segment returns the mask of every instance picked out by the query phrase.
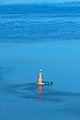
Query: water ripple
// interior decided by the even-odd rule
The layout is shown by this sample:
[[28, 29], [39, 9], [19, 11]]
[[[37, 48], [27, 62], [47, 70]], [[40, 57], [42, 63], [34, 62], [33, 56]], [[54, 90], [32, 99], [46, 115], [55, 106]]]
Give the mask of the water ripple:
[[26, 99], [39, 99], [41, 97], [43, 101], [49, 101], [56, 102], [60, 103], [68, 101], [70, 99], [76, 98], [80, 98], [80, 93], [70, 92], [64, 92], [56, 90], [54, 90], [52, 86], [46, 86], [48, 85], [41, 87], [36, 85], [38, 84], [35, 83], [26, 83], [28, 84], [13, 85], [8, 85], [6, 89], [7, 92], [17, 96], [18, 97]]

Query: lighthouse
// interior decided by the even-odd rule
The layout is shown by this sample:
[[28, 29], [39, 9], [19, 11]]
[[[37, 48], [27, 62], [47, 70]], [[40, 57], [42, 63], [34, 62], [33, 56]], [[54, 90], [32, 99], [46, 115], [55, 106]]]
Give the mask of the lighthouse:
[[47, 85], [52, 85], [54, 83], [51, 81], [52, 82], [44, 81], [43, 80], [42, 70], [40, 69], [38, 82], [37, 84], [40, 86]]
[[39, 77], [38, 81], [38, 85], [43, 85], [45, 83], [43, 81], [42, 70], [40, 69]]

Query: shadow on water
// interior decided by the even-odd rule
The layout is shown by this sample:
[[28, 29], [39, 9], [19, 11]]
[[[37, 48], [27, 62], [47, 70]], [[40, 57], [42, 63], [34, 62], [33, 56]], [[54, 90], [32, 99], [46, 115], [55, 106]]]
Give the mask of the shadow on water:
[[67, 101], [68, 99], [72, 99], [76, 97], [80, 97], [80, 93], [68, 92], [56, 91], [58, 90], [53, 89], [53, 86], [49, 86], [47, 85], [43, 86], [39, 86], [35, 83], [26, 83], [28, 84], [13, 85], [8, 85], [5, 91], [6, 92], [10, 93], [20, 98], [29, 99], [37, 99], [35, 100], [40, 99], [42, 99], [44, 101], [49, 101], [61, 103]]

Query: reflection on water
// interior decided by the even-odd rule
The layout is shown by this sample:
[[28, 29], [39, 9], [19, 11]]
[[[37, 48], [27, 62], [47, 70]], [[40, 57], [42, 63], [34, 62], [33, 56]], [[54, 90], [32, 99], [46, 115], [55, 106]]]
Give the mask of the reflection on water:
[[[43, 86], [39, 86], [35, 83], [30, 83], [26, 84], [14, 85], [8, 85], [5, 90], [5, 92], [12, 93], [10, 94], [15, 95], [20, 98], [29, 99], [34, 99], [38, 100], [39, 98], [43, 100], [44, 101], [48, 101], [49, 102], [50, 101], [60, 103], [64, 102], [68, 102], [68, 100], [72, 99], [72, 100], [76, 98], [80, 98], [80, 93], [66, 92], [55, 90], [51, 87], [53, 86], [47, 86], [49, 85]], [[44, 90], [43, 88], [44, 86]]]
[[[26, 111], [28, 106], [27, 102], [30, 102], [31, 100], [31, 104], [35, 104], [30, 108], [29, 108], [31, 112], [32, 107], [34, 107], [34, 109], [35, 113], [33, 114], [37, 113], [38, 112], [38, 116], [39, 114], [39, 111], [36, 110], [39, 109], [43, 110], [42, 111], [40, 114], [42, 114], [43, 115], [45, 111], [47, 114], [47, 110], [50, 111], [46, 116], [49, 118], [49, 116], [50, 114], [52, 118], [58, 118], [55, 120], [58, 120], [59, 116], [57, 115], [60, 115], [62, 119], [63, 114], [66, 118], [67, 117], [65, 120], [69, 117], [70, 118], [69, 114], [73, 116], [73, 117], [78, 116], [79, 119], [80, 115], [78, 110], [80, 110], [79, 108], [80, 102], [79, 103], [80, 99], [80, 93], [66, 92], [61, 91], [57, 90], [54, 89], [54, 85], [52, 86], [45, 85], [43, 86], [39, 86], [35, 83], [29, 83], [25, 84], [8, 84], [3, 87], [3, 91], [7, 96], [10, 95], [9, 98], [11, 100], [10, 98], [14, 98], [14, 100], [10, 101], [11, 106], [14, 107], [14, 105], [16, 105], [15, 101], [20, 102], [18, 103], [20, 107], [22, 105], [23, 107], [21, 108], [24, 112], [24, 106], [26, 106]], [[40, 106], [35, 106], [36, 104], [34, 103], [39, 103], [38, 105]], [[17, 111], [20, 112], [18, 108], [17, 107]], [[26, 112], [26, 114], [30, 113], [28, 112]], [[71, 120], [75, 120], [77, 119], [73, 119]], [[20, 117], [18, 118], [22, 119]], [[37, 108], [40, 107], [42, 108]], [[22, 114], [19, 115], [21, 116]], [[26, 115], [28, 116], [30, 115], [28, 115]], [[68, 117], [66, 116], [68, 115]], [[42, 120], [41, 118], [40, 120]], [[12, 96], [14, 97], [11, 97]], [[20, 99], [17, 99], [18, 98]], [[21, 102], [22, 101], [24, 102]]]
[[40, 85], [38, 87], [39, 94], [41, 95], [43, 91], [43, 87], [44, 86]]

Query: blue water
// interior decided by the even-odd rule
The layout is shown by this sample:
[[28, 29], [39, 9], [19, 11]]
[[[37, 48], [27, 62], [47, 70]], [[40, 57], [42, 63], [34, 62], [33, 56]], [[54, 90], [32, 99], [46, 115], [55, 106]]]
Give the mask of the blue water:
[[[16, 5], [1, 5], [0, 8], [0, 120], [38, 120], [36, 119], [43, 120], [48, 120], [52, 119], [57, 120], [80, 120], [80, 8], [79, 10], [80, 5], [79, 3], [73, 2], [74, 3], [54, 4], [38, 4]], [[48, 86], [46, 85], [40, 88], [36, 83], [37, 83], [39, 75], [39, 71], [40, 67], [43, 71], [43, 77], [44, 81], [52, 81], [54, 85]]]
[[21, 43], [34, 42], [44, 42], [51, 41], [68, 40], [79, 40], [80, 38], [80, 5], [78, 2], [77, 4], [75, 3], [69, 4], [71, 3], [66, 3], [62, 4], [36, 4], [18, 5], [0, 5], [0, 42], [14, 43], [23, 42]]

